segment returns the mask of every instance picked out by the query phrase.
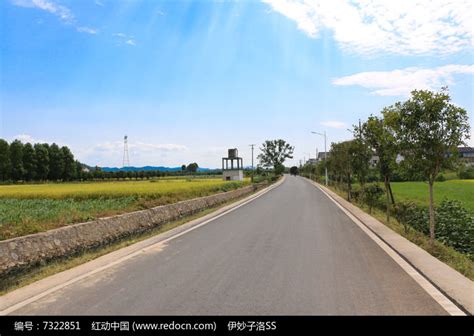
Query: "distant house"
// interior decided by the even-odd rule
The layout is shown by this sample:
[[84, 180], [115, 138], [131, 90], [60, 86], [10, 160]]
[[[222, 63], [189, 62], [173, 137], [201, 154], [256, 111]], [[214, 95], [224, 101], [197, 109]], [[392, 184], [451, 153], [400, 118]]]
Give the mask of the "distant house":
[[[318, 163], [322, 161], [324, 161], [326, 152], [318, 152], [318, 155], [316, 159], [316, 163]], [[327, 152], [327, 156], [329, 157], [330, 153], [331, 152]]]
[[472, 167], [474, 167], [474, 148], [472, 147], [458, 147], [458, 151], [460, 160], [464, 162], [468, 165]]

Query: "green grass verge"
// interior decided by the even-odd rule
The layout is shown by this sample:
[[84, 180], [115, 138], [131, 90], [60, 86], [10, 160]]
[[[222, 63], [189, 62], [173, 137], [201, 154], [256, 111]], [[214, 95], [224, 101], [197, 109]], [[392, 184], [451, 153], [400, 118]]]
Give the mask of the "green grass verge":
[[[372, 209], [372, 213], [371, 215], [391, 229], [415, 244], [462, 274], [468, 278], [474, 281], [474, 261], [467, 256], [457, 251], [450, 247], [445, 245], [438, 241], [433, 244], [431, 244], [427, 236], [413, 229], [409, 229], [408, 232], [405, 232], [404, 226], [398, 222], [395, 218], [391, 217], [389, 224], [386, 220], [386, 212], [378, 209]], [[330, 189], [345, 199], [347, 195], [342, 191], [331, 186]], [[363, 204], [353, 202], [352, 203], [368, 213], [368, 207]], [[401, 182], [404, 183], [419, 183], [417, 182]]]

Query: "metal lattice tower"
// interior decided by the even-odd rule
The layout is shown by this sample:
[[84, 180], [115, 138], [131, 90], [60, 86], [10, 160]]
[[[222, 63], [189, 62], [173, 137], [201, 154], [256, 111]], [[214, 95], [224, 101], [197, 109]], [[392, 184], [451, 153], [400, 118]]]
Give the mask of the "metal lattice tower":
[[124, 137], [124, 145], [123, 162], [123, 167], [129, 167], [130, 165], [129, 157], [128, 144], [128, 137], [126, 134]]

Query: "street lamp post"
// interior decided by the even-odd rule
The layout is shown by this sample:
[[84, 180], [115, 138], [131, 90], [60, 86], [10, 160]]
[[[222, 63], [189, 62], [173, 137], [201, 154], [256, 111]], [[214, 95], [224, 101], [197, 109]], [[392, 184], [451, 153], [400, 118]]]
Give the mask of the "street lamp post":
[[311, 133], [323, 136], [324, 137], [324, 141], [325, 157], [325, 185], [328, 186], [328, 179], [327, 162], [327, 149], [326, 145], [327, 141], [326, 131], [323, 132], [325, 133], [321, 133], [313, 131]]
[[251, 180], [253, 183], [254, 177], [254, 148], [255, 144], [251, 144], [249, 145], [251, 148], [252, 157], [251, 164]]

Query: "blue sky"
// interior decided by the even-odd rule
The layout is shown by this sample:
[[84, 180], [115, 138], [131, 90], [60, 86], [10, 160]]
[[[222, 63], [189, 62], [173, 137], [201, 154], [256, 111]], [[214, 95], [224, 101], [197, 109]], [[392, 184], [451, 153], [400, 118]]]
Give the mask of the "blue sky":
[[250, 163], [250, 143], [260, 144], [267, 139], [283, 138], [296, 146], [294, 163], [324, 148], [323, 140], [309, 131], [326, 131], [330, 142], [352, 138], [347, 128], [372, 114], [378, 114], [382, 107], [407, 98], [409, 91], [418, 88], [438, 90], [442, 85], [449, 85], [453, 102], [467, 109], [473, 129], [474, 90], [473, 7], [470, 1], [400, 1], [396, 7], [389, 1], [272, 1], [216, 1], [8, 0], [0, 2], [0, 95], [0, 137], [10, 140], [17, 138], [27, 141], [55, 142], [70, 146], [80, 160], [91, 165], [122, 166], [123, 134], [129, 136], [131, 164], [176, 166], [194, 161], [205, 167], [218, 167], [227, 148], [238, 147], [246, 165]]

